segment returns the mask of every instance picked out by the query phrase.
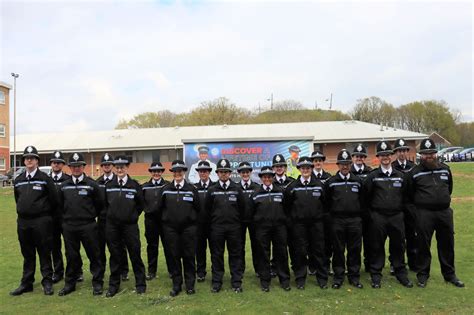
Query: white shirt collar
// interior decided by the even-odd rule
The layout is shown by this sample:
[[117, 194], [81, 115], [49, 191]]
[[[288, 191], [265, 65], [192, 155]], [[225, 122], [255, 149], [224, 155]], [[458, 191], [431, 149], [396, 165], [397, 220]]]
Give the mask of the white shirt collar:
[[313, 173], [317, 176], [319, 173], [322, 177], [323, 173], [323, 169], [322, 169], [319, 171], [318, 171], [315, 169], [313, 169]]
[[84, 178], [84, 174], [80, 174], [82, 175], [77, 178], [74, 176], [72, 176], [73, 180], [73, 183], [76, 184], [79, 182], [81, 182]]
[[[128, 179], [128, 175], [125, 175], [122, 179], [123, 185], [125, 185], [127, 183]], [[117, 182], [120, 183], [120, 179], [121, 178], [117, 177]]]
[[244, 187], [245, 187], [245, 184], [247, 183], [248, 186], [250, 186], [252, 182], [251, 181], [250, 179], [246, 182], [244, 180], [241, 180], [241, 186]]
[[34, 177], [38, 170], [38, 168], [37, 168], [30, 173], [27, 172], [29, 171], [26, 171], [26, 177], [28, 177], [28, 175], [30, 175], [32, 179]]
[[162, 179], [161, 177], [158, 181], [154, 179], [152, 179], [152, 183], [155, 185], [157, 185], [161, 183]]
[[284, 182], [286, 179], [286, 175], [281, 176], [281, 177], [277, 175], [275, 175], [275, 177], [276, 181], [280, 182], [280, 179], [283, 179]]
[[108, 181], [107, 180], [109, 181], [113, 179], [113, 173], [110, 173], [109, 177], [108, 175], [107, 177], [104, 173], [103, 177], [104, 181]]
[[311, 180], [311, 178], [307, 179], [303, 179], [305, 178], [302, 176], [300, 176], [300, 180], [303, 185], [304, 185], [304, 183], [306, 180], [308, 185]]
[[397, 159], [398, 162], [400, 166], [405, 164], [406, 165], [407, 164], [407, 160], [403, 161], [403, 162]]
[[349, 173], [345, 176], [340, 172], [339, 171], [339, 176], [343, 179], [345, 179], [346, 176], [347, 180], [350, 178], [350, 173]]
[[364, 164], [363, 164], [360, 166], [356, 164], [353, 164], [356, 171], [360, 171], [361, 170], [363, 171], [365, 167], [364, 168]]
[[389, 177], [392, 173], [392, 168], [390, 164], [389, 168], [384, 168], [381, 164], [380, 167], [383, 174], [384, 172], [384, 174], [388, 171], [389, 173]]
[[184, 188], [183, 187], [185, 183], [185, 180], [183, 179], [182, 181], [178, 183], [178, 181], [177, 183], [174, 179], [173, 182], [174, 187], [176, 187], [179, 183], [180, 187], [180, 188]]
[[[226, 189], [229, 188], [230, 184], [230, 180], [228, 180], [224, 183], [226, 184]], [[224, 181], [223, 183], [220, 179], [219, 182], [222, 188], [223, 188], [223, 187]]]
[[58, 173], [57, 174], [53, 172], [51, 174], [51, 178], [52, 176], [53, 180], [56, 175], [58, 180], [61, 179], [62, 175], [63, 175], [62, 171]]
[[267, 188], [268, 187], [270, 188], [270, 191], [273, 190], [273, 184], [270, 184], [270, 186], [267, 186], [263, 184], [262, 183], [262, 187], [266, 192]]
[[205, 182], [204, 183], [201, 179], [200, 181], [201, 185], [204, 185], [205, 183], [206, 187], [209, 187], [210, 183], [210, 179], [208, 178], [209, 179]]

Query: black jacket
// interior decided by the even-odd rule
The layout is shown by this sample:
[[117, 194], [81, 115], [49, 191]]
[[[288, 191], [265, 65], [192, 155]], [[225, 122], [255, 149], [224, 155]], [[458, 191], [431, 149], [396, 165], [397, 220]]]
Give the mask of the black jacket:
[[407, 175], [408, 191], [408, 196], [409, 202], [418, 208], [421, 208], [433, 210], [443, 210], [450, 207], [451, 195], [453, 188], [453, 183], [452, 174], [449, 167], [443, 163], [439, 163], [439, 165], [436, 169], [430, 170], [420, 163], [413, 168]]
[[147, 182], [142, 185], [142, 190], [144, 198], [145, 204], [145, 210], [144, 208], [145, 215], [153, 214], [157, 214], [159, 200], [161, 197], [162, 188], [170, 182], [161, 178], [160, 182], [156, 185], [153, 183], [153, 179], [151, 179]]
[[[104, 180], [104, 176], [102, 175], [96, 179], [96, 183], [99, 185], [100, 191], [102, 195], [102, 199], [104, 200], [104, 208], [101, 212], [99, 219], [105, 221], [107, 214], [107, 208], [105, 203], [106, 195], [106, 186], [107, 182]], [[117, 176], [114, 174], [112, 175], [112, 179], [111, 181], [115, 180]]]
[[26, 176], [26, 171], [19, 175], [14, 182], [14, 193], [17, 211], [19, 218], [29, 219], [44, 216], [58, 216], [59, 209], [58, 204], [57, 190], [51, 178], [46, 174], [37, 169], [35, 174], [29, 182]]
[[94, 222], [96, 219], [104, 209], [104, 205], [103, 196], [97, 183], [91, 178], [84, 175], [84, 179], [76, 185], [71, 178], [62, 183], [59, 195], [60, 204], [62, 209], [64, 223], [72, 225], [81, 225]]
[[276, 175], [273, 181], [273, 185], [275, 185], [284, 188], [289, 185], [289, 184], [295, 180], [293, 177], [287, 176], [286, 177], [283, 183], [280, 183], [278, 180], [277, 182]]
[[201, 209], [198, 215], [198, 223], [203, 224], [207, 224], [210, 222], [209, 213], [208, 209], [206, 209], [206, 200], [208, 189], [216, 183], [210, 180], [209, 181], [209, 186], [207, 186], [204, 190], [204, 188], [201, 181], [195, 184], [194, 185], [197, 190], [199, 195], [200, 205]]
[[[320, 179], [319, 177], [319, 179], [323, 185], [332, 175], [330, 173], [324, 170], [322, 170], [322, 175]], [[313, 170], [312, 174], [312, 178], [313, 177], [316, 179], [318, 179]]]
[[296, 180], [286, 187], [285, 192], [285, 197], [289, 215], [293, 222], [299, 222], [304, 223], [309, 222], [313, 222], [317, 220], [322, 219], [325, 213], [323, 202], [325, 198], [325, 194], [323, 184], [315, 177], [311, 176], [309, 181], [306, 186], [300, 181], [301, 175]]
[[120, 224], [132, 224], [137, 223], [139, 216], [144, 208], [144, 201], [142, 191], [140, 184], [129, 176], [123, 187], [120, 187], [118, 177], [106, 184], [106, 195], [107, 221], [111, 220], [115, 223]]
[[251, 182], [248, 186], [246, 190], [244, 186], [243, 187], [240, 181], [236, 184], [239, 185], [242, 190], [244, 198], [245, 203], [243, 216], [242, 218], [242, 222], [247, 222], [247, 223], [252, 222], [252, 215], [253, 217], [252, 208], [252, 195], [256, 190], [260, 188], [260, 187], [261, 186], [254, 182]]
[[334, 216], [349, 217], [359, 216], [363, 214], [364, 206], [362, 192], [362, 179], [350, 172], [350, 177], [346, 182], [340, 177], [339, 170], [336, 174], [326, 181], [325, 186], [327, 205], [330, 214]]
[[[61, 191], [61, 187], [63, 183], [67, 180], [71, 178], [71, 176], [62, 172], [62, 176], [56, 181], [54, 179], [54, 173], [51, 172], [50, 176], [53, 181], [53, 182], [55, 185], [58, 198]], [[54, 218], [57, 220], [61, 220], [62, 212], [61, 203], [59, 199], [58, 202], [58, 206], [60, 208], [56, 211], [57, 217]]]
[[273, 185], [272, 190], [268, 193], [262, 186], [258, 186], [252, 194], [251, 199], [251, 209], [253, 222], [254, 222], [257, 229], [260, 226], [266, 226], [285, 225], [287, 222], [287, 216], [284, 197], [284, 189], [276, 185]]
[[404, 174], [392, 168], [392, 172], [389, 177], [384, 173], [380, 166], [379, 168], [373, 170], [367, 177], [364, 183], [363, 189], [366, 203], [370, 211], [375, 211], [387, 215], [393, 215], [405, 210], [407, 187], [406, 182], [404, 178]]
[[242, 190], [240, 186], [231, 181], [228, 187], [224, 190], [218, 180], [218, 182], [209, 188], [206, 199], [206, 208], [209, 212], [210, 221], [212, 226], [240, 227], [244, 212], [245, 202]]
[[358, 172], [355, 168], [354, 164], [351, 165], [350, 172], [355, 175], [362, 179], [362, 181], [364, 181], [368, 175], [373, 169], [369, 166], [364, 163], [364, 168], [362, 172]]
[[405, 169], [402, 168], [397, 159], [391, 163], [392, 168], [396, 169], [396, 170], [401, 172], [404, 173], [408, 173], [415, 165], [416, 164], [409, 160], [406, 160], [406, 164]]
[[196, 224], [197, 222], [198, 214], [200, 211], [200, 204], [197, 189], [192, 185], [184, 181], [183, 187], [180, 187], [179, 192], [176, 188], [173, 181], [162, 188], [162, 194], [159, 203], [159, 216], [163, 225], [168, 225], [177, 228], [181, 228]]

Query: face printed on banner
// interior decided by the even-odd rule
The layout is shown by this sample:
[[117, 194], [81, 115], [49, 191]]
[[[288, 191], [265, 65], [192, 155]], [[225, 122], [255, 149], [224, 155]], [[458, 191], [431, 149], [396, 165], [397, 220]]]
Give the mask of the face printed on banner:
[[198, 172], [200, 180], [203, 182], [207, 182], [210, 176], [210, 171], [206, 170], [199, 170]]
[[224, 182], [228, 182], [226, 181], [229, 180], [231, 172], [229, 171], [223, 171], [219, 170], [217, 173], [220, 181]]

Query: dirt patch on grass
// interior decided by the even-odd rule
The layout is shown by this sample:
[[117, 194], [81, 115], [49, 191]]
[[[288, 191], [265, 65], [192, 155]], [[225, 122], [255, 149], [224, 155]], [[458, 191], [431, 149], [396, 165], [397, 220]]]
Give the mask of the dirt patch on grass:
[[462, 197], [452, 197], [452, 201], [456, 202], [456, 201], [460, 202], [469, 201], [473, 201], [474, 203], [474, 196], [466, 196]]

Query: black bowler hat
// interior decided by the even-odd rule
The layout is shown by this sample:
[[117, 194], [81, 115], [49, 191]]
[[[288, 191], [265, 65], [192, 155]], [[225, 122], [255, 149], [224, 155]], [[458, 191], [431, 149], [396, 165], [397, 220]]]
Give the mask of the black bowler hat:
[[239, 172], [245, 171], [249, 171], [252, 172], [253, 170], [253, 168], [251, 166], [249, 162], [241, 162], [238, 167], [237, 170]]
[[321, 151], [317, 150], [315, 151], [311, 154], [311, 159], [321, 159], [323, 161], [327, 160], [326, 159], [326, 157]]
[[367, 150], [365, 146], [363, 144], [359, 143], [354, 148], [353, 153], [352, 151], [352, 156], [357, 155], [359, 155], [367, 157]]
[[211, 171], [212, 169], [209, 162], [207, 161], [200, 161], [195, 169], [197, 170], [195, 171]]
[[153, 162], [151, 163], [149, 168], [149, 172], [156, 171], [164, 171], [165, 169], [162, 164], [161, 162], [157, 161], [158, 162]]
[[395, 141], [395, 143], [393, 151], [401, 150], [404, 149], [409, 150], [410, 148], [410, 147], [406, 145], [406, 141], [404, 139], [400, 138]]
[[433, 140], [429, 139], [430, 138], [426, 138], [422, 140], [420, 144], [420, 148], [419, 153], [422, 154], [426, 154], [437, 153], [436, 145]]
[[220, 159], [217, 164], [216, 172], [221, 171], [227, 171], [231, 172], [232, 171], [229, 160], [225, 159]]
[[263, 166], [258, 174], [259, 177], [261, 177], [265, 175], [275, 176], [273, 175], [275, 175], [271, 167], [269, 166], [264, 166], [264, 168]]
[[28, 157], [33, 157], [39, 160], [39, 156], [38, 151], [34, 146], [27, 146], [24, 150], [24, 152], [22, 156], [22, 159], [24, 159]]
[[181, 171], [179, 170], [186, 171], [188, 169], [184, 162], [185, 161], [179, 160], [174, 160], [172, 163], [170, 170], [172, 172]]
[[71, 166], [77, 166], [86, 165], [85, 159], [82, 153], [78, 152], [73, 152], [70, 156], [68, 165]]
[[349, 153], [346, 149], [343, 149], [338, 153], [337, 158], [337, 164], [349, 164], [353, 161], [351, 161], [351, 157]]
[[391, 145], [387, 142], [383, 140], [379, 142], [378, 141], [376, 148], [376, 156], [383, 155], [392, 155], [393, 153], [392, 148], [391, 150]]
[[305, 166], [313, 168], [313, 164], [311, 158], [306, 156], [302, 156], [304, 157], [300, 157], [296, 167], [298, 169], [302, 167], [306, 167]]
[[287, 166], [287, 164], [283, 155], [281, 154], [275, 154], [272, 160], [272, 167], [279, 166]]
[[100, 165], [112, 164], [114, 163], [114, 159], [113, 158], [109, 153], [106, 153], [102, 156]]
[[53, 155], [51, 159], [50, 158], [50, 163], [55, 162], [59, 163], [63, 163], [66, 164], [66, 162], [63, 153], [60, 151], [56, 151], [52, 153], [54, 154]]
[[126, 165], [126, 166], [130, 165], [130, 161], [129, 161], [128, 157], [127, 157], [123, 155], [118, 155], [120, 156], [117, 156], [113, 162], [113, 163], [115, 166], [122, 165]]

